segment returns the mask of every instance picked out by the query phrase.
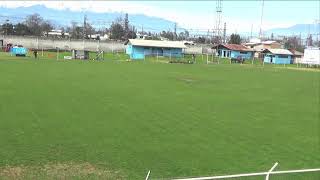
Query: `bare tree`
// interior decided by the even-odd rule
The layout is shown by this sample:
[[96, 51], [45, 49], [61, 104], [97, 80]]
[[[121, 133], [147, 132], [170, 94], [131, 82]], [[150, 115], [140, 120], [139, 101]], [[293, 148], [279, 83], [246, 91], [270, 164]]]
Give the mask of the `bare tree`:
[[26, 17], [25, 23], [29, 29], [31, 33], [31, 35], [33, 35], [40, 36], [42, 32], [41, 31], [41, 25], [43, 21], [43, 19], [39, 14], [35, 13], [35, 14], [30, 15]]

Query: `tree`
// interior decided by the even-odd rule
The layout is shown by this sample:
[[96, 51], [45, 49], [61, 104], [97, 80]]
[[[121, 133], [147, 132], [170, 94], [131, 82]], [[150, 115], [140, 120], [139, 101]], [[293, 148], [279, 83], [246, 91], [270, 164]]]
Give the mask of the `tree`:
[[83, 37], [83, 28], [77, 25], [77, 22], [72, 21], [71, 24], [70, 30], [69, 31], [71, 34], [70, 33], [71, 37], [71, 38], [78, 39], [84, 38]]
[[232, 34], [230, 37], [229, 44], [240, 44], [241, 42], [241, 40], [240, 35], [236, 34]]
[[30, 30], [27, 25], [26, 25], [22, 23], [19, 23], [15, 25], [14, 28], [14, 34], [16, 35], [20, 35], [24, 36], [25, 35], [29, 35], [31, 34]]
[[295, 49], [301, 52], [303, 52], [304, 48], [302, 44], [301, 43], [301, 39], [296, 36], [291, 36], [293, 37], [285, 37], [283, 41], [284, 43], [284, 48], [289, 49]]
[[118, 22], [113, 22], [110, 28], [111, 34], [110, 38], [112, 39], [116, 39], [118, 40], [123, 39], [124, 35], [125, 35], [125, 31], [121, 24]]
[[91, 35], [95, 33], [95, 30], [91, 24], [87, 23], [86, 24], [86, 31], [85, 29], [86, 34], [86, 38], [90, 37], [91, 39]]
[[275, 34], [271, 33], [271, 40], [274, 40], [274, 35]]
[[46, 35], [48, 38], [48, 34], [53, 28], [53, 26], [50, 21], [43, 21], [41, 24], [41, 30], [43, 33], [44, 31]]
[[169, 31], [165, 32], [167, 31], [162, 31], [160, 34], [160, 36], [166, 38], [170, 40], [173, 40], [175, 36], [173, 32]]
[[1, 27], [2, 30], [5, 35], [12, 35], [14, 31], [13, 24], [12, 24], [7, 21], [7, 23], [3, 24]]
[[40, 36], [42, 32], [41, 31], [41, 24], [43, 23], [43, 19], [39, 14], [35, 13], [35, 14], [30, 15], [26, 17], [25, 23], [30, 30], [32, 36], [33, 35]]
[[311, 33], [307, 38], [307, 40], [306, 45], [309, 46], [313, 46], [313, 41]]
[[124, 30], [126, 34], [126, 38], [128, 38], [129, 28], [129, 24], [128, 13], [125, 14], [124, 23]]

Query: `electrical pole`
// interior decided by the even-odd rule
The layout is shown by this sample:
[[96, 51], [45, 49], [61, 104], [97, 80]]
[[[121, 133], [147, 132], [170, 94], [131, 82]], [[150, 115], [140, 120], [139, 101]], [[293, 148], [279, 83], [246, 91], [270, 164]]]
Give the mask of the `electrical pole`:
[[85, 13], [84, 15], [83, 28], [83, 39], [87, 38], [86, 37], [87, 31], [86, 33], [87, 28], [87, 24], [86, 20], [87, 22], [87, 17]]
[[216, 31], [216, 35], [218, 38], [218, 43], [221, 43], [221, 27], [222, 11], [222, 0], [217, 0], [216, 5], [216, 29], [215, 27]]
[[263, 18], [264, 4], [264, 0], [262, 0], [262, 7], [261, 12], [260, 25], [259, 37], [261, 40], [262, 36], [262, 22]]
[[174, 26], [174, 40], [178, 39], [177, 38], [177, 30], [176, 32], [177, 28], [177, 23], [175, 21]]
[[223, 43], [226, 43], [226, 22], [224, 23], [223, 36]]
[[251, 28], [250, 39], [252, 39], [252, 33], [253, 29], [253, 25], [252, 23]]

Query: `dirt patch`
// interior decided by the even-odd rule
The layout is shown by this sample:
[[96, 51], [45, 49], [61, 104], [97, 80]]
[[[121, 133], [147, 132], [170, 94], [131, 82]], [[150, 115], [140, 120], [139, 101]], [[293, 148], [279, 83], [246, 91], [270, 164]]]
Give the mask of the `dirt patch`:
[[274, 67], [277, 68], [288, 69], [302, 71], [307, 71], [316, 72], [320, 72], [320, 69], [308, 68], [303, 68], [289, 67]]
[[72, 163], [52, 163], [39, 166], [10, 166], [0, 167], [0, 179], [13, 179], [17, 180], [24, 179], [89, 179], [111, 179], [109, 180], [118, 179], [125, 179], [125, 177], [118, 171], [111, 170], [96, 166], [92, 164], [88, 163], [76, 163], [70, 162]]

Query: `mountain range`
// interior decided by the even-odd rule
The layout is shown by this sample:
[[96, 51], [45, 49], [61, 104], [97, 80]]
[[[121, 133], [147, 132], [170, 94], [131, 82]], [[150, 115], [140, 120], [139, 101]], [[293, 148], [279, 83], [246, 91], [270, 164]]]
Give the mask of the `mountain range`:
[[[0, 7], [0, 24], [4, 23], [8, 19], [13, 23], [21, 22], [24, 21], [26, 16], [31, 14], [36, 13], [40, 14], [43, 18], [52, 22], [56, 27], [69, 26], [72, 20], [82, 25], [84, 17], [84, 12], [80, 12], [72, 11], [68, 9], [60, 10], [48, 8], [42, 5], [35, 5], [28, 7], [10, 8]], [[157, 17], [147, 16], [143, 14], [129, 14], [129, 20], [130, 24], [134, 25], [137, 29], [141, 31], [143, 27], [143, 31], [159, 32], [165, 30], [165, 31], [169, 30], [173, 31], [175, 22], [171, 21], [161, 18]], [[313, 34], [318, 34], [320, 29], [320, 24], [297, 24], [291, 27], [283, 28], [277, 28], [264, 31], [265, 35], [270, 36], [272, 32], [275, 35], [298, 35], [301, 33], [303, 37], [310, 33]], [[93, 25], [93, 27], [100, 29], [105, 28], [110, 26], [113, 21], [117, 18], [121, 17], [123, 18], [125, 13], [119, 12], [105, 12], [107, 13], [90, 12], [86, 11], [85, 14], [87, 17], [89, 23]], [[186, 30], [186, 28], [177, 26], [177, 32]], [[247, 32], [239, 32], [239, 34], [244, 35], [251, 35]], [[205, 34], [207, 32], [201, 32], [201, 34]]]

